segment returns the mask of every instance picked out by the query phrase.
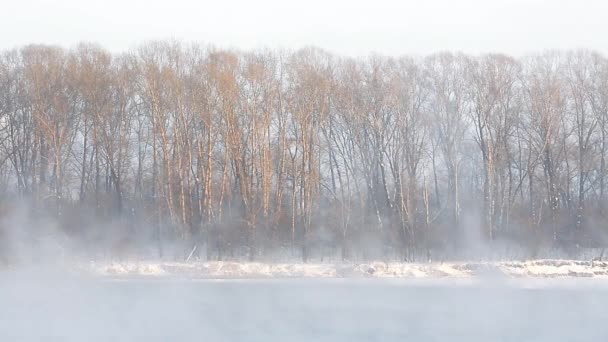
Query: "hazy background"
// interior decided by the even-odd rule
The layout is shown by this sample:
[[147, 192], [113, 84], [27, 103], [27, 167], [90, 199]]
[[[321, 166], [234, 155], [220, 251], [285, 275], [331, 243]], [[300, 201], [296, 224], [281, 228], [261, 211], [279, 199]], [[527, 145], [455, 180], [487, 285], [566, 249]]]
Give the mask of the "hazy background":
[[601, 0], [452, 0], [400, 1], [320, 0], [298, 1], [268, 0], [253, 1], [243, 0], [208, 1], [184, 0], [163, 1], [155, 0], [118, 0], [96, 1], [68, 0], [25, 0], [21, 1], [3, 1], [0, 12], [0, 50], [33, 43], [57, 44], [68, 47], [81, 41], [94, 41], [113, 51], [122, 51], [145, 40], [173, 38], [186, 41], [195, 40], [226, 47], [251, 48], [264, 47], [296, 49], [308, 45], [320, 47], [335, 53], [350, 55], [364, 55], [374, 52], [387, 55], [412, 54], [424, 54], [446, 50], [456, 50], [468, 53], [501, 52], [516, 55], [556, 48], [588, 48], [608, 52], [605, 38], [608, 34], [608, 26], [605, 22], [605, 15], [608, 11], [608, 2]]

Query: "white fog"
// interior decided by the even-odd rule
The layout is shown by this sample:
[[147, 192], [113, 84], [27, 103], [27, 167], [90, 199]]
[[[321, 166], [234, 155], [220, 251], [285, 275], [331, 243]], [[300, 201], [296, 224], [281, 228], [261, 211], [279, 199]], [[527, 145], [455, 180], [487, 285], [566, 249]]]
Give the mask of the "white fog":
[[71, 0], [4, 0], [0, 10], [0, 341], [460, 341], [606, 341], [608, 290], [608, 49], [606, 45], [608, 4], [599, 0], [278, 1], [110, 0], [102, 2]]

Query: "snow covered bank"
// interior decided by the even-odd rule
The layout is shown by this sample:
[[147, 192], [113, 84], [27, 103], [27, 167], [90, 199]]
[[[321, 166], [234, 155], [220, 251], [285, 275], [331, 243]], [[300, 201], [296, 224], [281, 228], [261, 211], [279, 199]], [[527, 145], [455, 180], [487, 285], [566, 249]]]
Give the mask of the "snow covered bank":
[[113, 277], [135, 277], [142, 276], [165, 277], [179, 277], [209, 279], [238, 278], [299, 278], [303, 277], [318, 278], [358, 278], [362, 277], [395, 278], [483, 277], [488, 276], [517, 277], [583, 277], [608, 278], [608, 262], [563, 260], [534, 260], [519, 262], [483, 262], [418, 264], [414, 263], [389, 263], [379, 262], [355, 264], [311, 264], [289, 263], [252, 263], [230, 262], [196, 262], [190, 263], [168, 262], [145, 262], [93, 263], [81, 266], [83, 270], [97, 275]]

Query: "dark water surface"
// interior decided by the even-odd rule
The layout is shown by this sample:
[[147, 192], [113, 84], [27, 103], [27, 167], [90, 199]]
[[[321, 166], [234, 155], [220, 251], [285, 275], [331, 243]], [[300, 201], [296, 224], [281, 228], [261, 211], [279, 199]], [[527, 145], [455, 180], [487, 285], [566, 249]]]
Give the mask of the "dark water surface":
[[574, 341], [608, 341], [608, 280], [503, 280], [497, 281], [445, 280], [346, 280], [342, 279], [320, 280], [234, 280], [212, 281], [168, 280], [106, 280], [4, 275], [0, 279], [0, 341], [322, 341]]

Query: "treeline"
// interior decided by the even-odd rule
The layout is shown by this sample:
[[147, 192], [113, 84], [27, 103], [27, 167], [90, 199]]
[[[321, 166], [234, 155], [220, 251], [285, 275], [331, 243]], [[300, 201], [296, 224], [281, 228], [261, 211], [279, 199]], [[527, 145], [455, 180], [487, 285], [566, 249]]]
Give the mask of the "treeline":
[[342, 58], [314, 48], [291, 52], [263, 51], [243, 52], [165, 41], [147, 43], [128, 53], [113, 54], [96, 45], [82, 44], [72, 49], [35, 45], [0, 53], [0, 182], [4, 215], [22, 201], [27, 202], [30, 215], [54, 218], [62, 231], [96, 251], [126, 250], [137, 255], [138, 242], [151, 247], [162, 257], [164, 246], [176, 243], [202, 257], [263, 259], [278, 255], [294, 255], [305, 260], [333, 255], [343, 259], [372, 258], [425, 259], [435, 255], [457, 258], [486, 247], [521, 250], [533, 257], [545, 250], [603, 246], [607, 210], [608, 59], [591, 51], [550, 52], [518, 59], [500, 54], [477, 56], [442, 53], [421, 58], [372, 56], [367, 58]]

